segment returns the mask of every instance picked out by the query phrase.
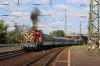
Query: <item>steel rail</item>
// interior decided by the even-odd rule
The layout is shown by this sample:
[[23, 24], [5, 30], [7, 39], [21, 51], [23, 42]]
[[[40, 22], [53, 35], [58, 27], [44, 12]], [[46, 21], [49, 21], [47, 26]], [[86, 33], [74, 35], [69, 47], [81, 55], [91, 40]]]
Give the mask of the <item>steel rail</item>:
[[[33, 63], [34, 63], [40, 59], [46, 56], [47, 55], [48, 55], [53, 52], [57, 50], [59, 49], [57, 49], [55, 50], [54, 50], [43, 55], [37, 58], [36, 59], [29, 62], [22, 66], [29, 66]], [[49, 63], [49, 61], [50, 61], [54, 58], [50, 59], [45, 65]], [[58, 53], [62, 51], [61, 49], [59, 52], [57, 52], [56, 56]], [[55, 55], [54, 56], [55, 58]]]
[[20, 55], [27, 53], [22, 50], [15, 50], [17, 51], [12, 51], [1, 53], [0, 54], [0, 60], [2, 60], [6, 59]]
[[57, 56], [60, 52], [64, 50], [63, 48], [62, 50], [61, 50], [50, 59], [44, 66], [46, 66]]
[[2, 52], [0, 53], [0, 57], [3, 56], [5, 56], [9, 54], [10, 56], [11, 53], [22, 52], [22, 50], [16, 50], [12, 51]]

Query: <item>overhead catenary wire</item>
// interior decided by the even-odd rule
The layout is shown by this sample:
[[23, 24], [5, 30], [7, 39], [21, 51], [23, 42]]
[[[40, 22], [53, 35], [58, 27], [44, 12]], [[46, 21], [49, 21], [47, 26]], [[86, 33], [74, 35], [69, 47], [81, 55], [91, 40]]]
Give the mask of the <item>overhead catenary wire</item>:
[[[5, 9], [0, 7], [0, 9], [3, 9], [1, 10], [8, 12], [6, 13], [10, 13], [10, 15], [4, 14], [0, 16], [4, 16], [5, 17], [6, 16], [7, 17], [11, 16], [10, 17], [15, 17], [20, 18], [22, 16], [12, 15], [11, 14], [11, 12]], [[24, 20], [26, 19], [21, 18]]]
[[[47, 10], [44, 6], [40, 0], [39, 0], [41, 4], [47, 12], [52, 19], [54, 20], [52, 16], [49, 14]], [[19, 4], [17, 3], [12, 0], [9, 0], [15, 3], [15, 4]], [[22, 7], [20, 5], [20, 4], [18, 6]]]
[[[19, 3], [19, 0], [18, 2], [18, 3], [17, 3], [12, 0], [10, 0], [16, 4], [19, 4], [17, 5], [21, 7]], [[51, 17], [51, 16], [48, 12], [46, 8], [43, 6], [47, 12], [54, 21], [53, 17]], [[58, 18], [59, 18], [57, 14], [56, 13], [55, 11], [55, 15], [56, 14]], [[43, 5], [41, 1], [39, 0], [41, 4], [42, 5]], [[51, 4], [52, 9], [54, 10], [52, 6]]]
[[[20, 3], [19, 5], [19, 0], [18, 3], [14, 2], [13, 0], [9, 0], [11, 1], [20, 7], [21, 7], [23, 6], [19, 6], [21, 5]], [[31, 16], [29, 15], [24, 15], [22, 16], [19, 17], [27, 16]], [[48, 15], [41, 15], [39, 16], [43, 16], [43, 17]], [[26, 9], [25, 11], [27, 12]], [[23, 9], [25, 8], [21, 8]]]
[[51, 7], [57, 16], [59, 20], [60, 18], [56, 12], [55, 11], [52, 5], [51, 6]]
[[[20, 17], [22, 16], [14, 15], [2, 15], [5, 16], [11, 16]], [[9, 11], [2, 8], [0, 8], [1, 9], [9, 13], [12, 13], [10, 12]], [[11, 0], [9, 1], [11, 1], [17, 4], [17, 3]], [[9, 5], [10, 5], [10, 4], [9, 3]], [[20, 5], [20, 7], [21, 7], [21, 6]], [[25, 19], [24, 18], [24, 20], [25, 20]]]
[[[9, 13], [12, 13], [7, 10], [0, 7], [0, 9], [1, 9]], [[20, 16], [12, 15], [0, 15], [3, 16], [13, 16], [18, 17]]]
[[[18, 3], [17, 3], [12, 0], [9, 1], [11, 1], [20, 7], [21, 7], [19, 3], [19, 0]], [[23, 8], [22, 7], [22, 9], [23, 9]], [[24, 8], [24, 10], [25, 10], [25, 9]]]
[[[19, 6], [18, 3], [13, 0], [9, 0], [15, 2], [18, 6], [22, 7], [20, 2]], [[60, 17], [55, 13], [57, 15], [58, 19]], [[53, 18], [53, 20], [55, 19], [51, 16], [49, 17]], [[42, 5], [44, 6], [43, 2]], [[45, 9], [47, 10], [46, 7]], [[18, 16], [21, 17], [23, 16]], [[24, 9], [23, 7], [22, 9]], [[49, 5], [50, 5], [50, 4], [49, 3]], [[52, 5], [51, 6], [52, 8]], [[5, 9], [5, 11], [6, 11], [6, 10]], [[27, 11], [27, 10], [26, 9], [26, 11]], [[48, 14], [48, 11], [47, 12]]]
[[0, 7], [0, 9], [1, 9], [9, 13], [10, 13], [10, 12]]
[[[17, 3], [12, 0], [10, 0], [20, 7], [21, 7], [23, 6], [19, 6], [22, 4]], [[29, 16], [31, 15], [22, 15], [24, 16], [21, 15], [20, 17]], [[50, 16], [48, 15], [39, 15], [44, 17], [46, 16]], [[25, 11], [27, 12], [26, 9]], [[22, 8], [22, 9], [23, 9], [24, 8]]]
[[44, 6], [40, 0], [39, 0], [42, 6], [43, 6], [46, 11], [54, 21], [55, 21], [53, 17], [49, 14], [47, 10]]
[[66, 0], [61, 4], [65, 4], [67, 0]]

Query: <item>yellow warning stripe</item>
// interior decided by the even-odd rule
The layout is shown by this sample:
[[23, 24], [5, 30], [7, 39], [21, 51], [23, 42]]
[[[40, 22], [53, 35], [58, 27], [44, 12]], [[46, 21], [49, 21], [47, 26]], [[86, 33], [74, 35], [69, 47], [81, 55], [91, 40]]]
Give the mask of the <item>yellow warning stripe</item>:
[[68, 55], [68, 66], [70, 66], [70, 50], [69, 48]]
[[26, 40], [29, 39], [25, 36], [24, 36]]
[[29, 39], [32, 40], [34, 37], [33, 36]]
[[30, 35], [27, 33], [26, 32], [24, 36], [27, 42], [27, 40], [33, 41], [34, 39], [33, 40], [34, 37], [32, 32]]
[[35, 37], [31, 37], [30, 40], [33, 41], [31, 40]]
[[30, 37], [34, 34], [32, 32], [29, 37]]
[[31, 42], [34, 37], [32, 32], [29, 37], [30, 39]]
[[26, 34], [27, 38], [31, 37], [26, 33], [25, 36]]

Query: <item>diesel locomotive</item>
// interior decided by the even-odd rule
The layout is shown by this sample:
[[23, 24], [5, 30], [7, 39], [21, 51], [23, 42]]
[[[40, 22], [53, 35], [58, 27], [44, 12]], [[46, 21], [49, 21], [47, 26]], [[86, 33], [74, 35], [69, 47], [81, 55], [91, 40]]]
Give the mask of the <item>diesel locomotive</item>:
[[56, 37], [45, 34], [43, 34], [37, 30], [33, 30], [33, 31], [25, 33], [23, 36], [23, 43], [21, 44], [21, 48], [24, 50], [32, 49], [33, 50], [40, 49], [44, 47], [50, 47], [57, 46], [70, 45], [77, 44], [77, 41], [73, 39], [61, 37]]

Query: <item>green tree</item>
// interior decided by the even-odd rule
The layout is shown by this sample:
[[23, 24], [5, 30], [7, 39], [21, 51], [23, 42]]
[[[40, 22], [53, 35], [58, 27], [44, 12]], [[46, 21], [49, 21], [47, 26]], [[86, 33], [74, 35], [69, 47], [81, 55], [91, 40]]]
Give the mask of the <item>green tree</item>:
[[30, 31], [35, 30], [39, 29], [38, 28], [34, 26], [33, 25], [30, 29]]
[[22, 34], [23, 30], [21, 29], [23, 29], [21, 25], [16, 25], [18, 24], [14, 25], [15, 29], [11, 31], [8, 32], [8, 43], [15, 43], [13, 44], [17, 43], [21, 43], [22, 38]]
[[15, 43], [15, 30], [8, 32], [8, 43], [13, 43], [11, 44]]
[[38, 28], [34, 26], [33, 25], [30, 29], [30, 31], [35, 30], [37, 30], [41, 32], [43, 33], [42, 29], [40, 29], [38, 30]]
[[64, 31], [62, 30], [58, 30], [56, 31], [50, 32], [50, 35], [60, 37], [66, 37]]
[[9, 26], [8, 24], [4, 24], [4, 21], [2, 20], [0, 20], [0, 43], [7, 43], [7, 30]]
[[43, 33], [42, 29], [39, 29], [40, 32]]
[[[17, 43], [21, 43], [23, 35], [24, 34], [27, 32], [34, 30], [34, 26], [33, 26], [29, 28], [29, 26], [23, 25], [18, 25], [16, 24], [14, 25], [15, 29], [13, 30], [8, 32], [8, 43], [13, 43], [13, 44]], [[39, 31], [42, 32], [41, 28]]]
[[13, 27], [15, 27], [15, 31], [18, 32], [24, 32], [22, 33], [28, 32], [30, 28], [28, 27], [30, 26], [24, 25], [17, 25], [17, 24]]
[[22, 37], [22, 33], [24, 32], [23, 27], [23, 25], [17, 25], [17, 24], [13, 27], [15, 27], [15, 30], [11, 31], [14, 33], [14, 38], [13, 36], [14, 43], [21, 43]]

